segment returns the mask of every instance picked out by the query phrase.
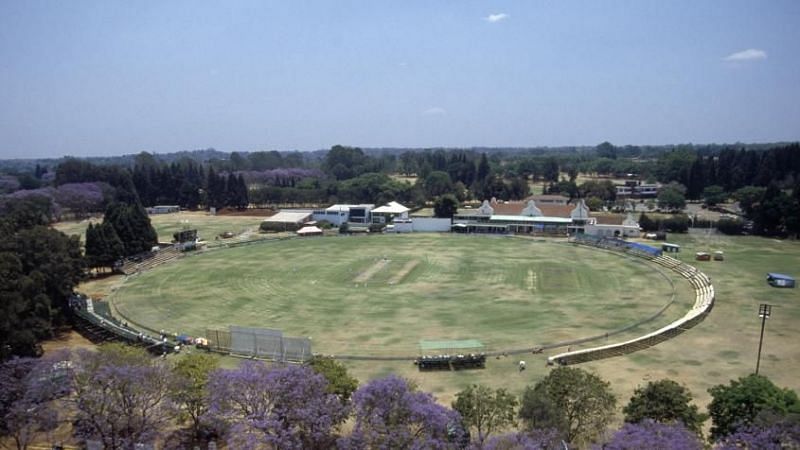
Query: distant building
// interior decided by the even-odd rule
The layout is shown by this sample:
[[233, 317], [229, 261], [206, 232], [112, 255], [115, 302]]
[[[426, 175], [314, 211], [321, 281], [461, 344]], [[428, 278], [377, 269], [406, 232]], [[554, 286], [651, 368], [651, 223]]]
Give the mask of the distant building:
[[653, 198], [657, 197], [660, 187], [658, 184], [651, 184], [641, 183], [641, 181], [626, 181], [624, 185], [616, 185], [615, 188], [617, 197], [648, 198]]
[[146, 208], [146, 212], [150, 215], [159, 214], [175, 213], [180, 211], [180, 207], [176, 205], [157, 205], [155, 206]]
[[461, 211], [453, 217], [453, 229], [457, 232], [484, 233], [501, 233], [567, 235], [569, 226], [574, 222], [569, 214], [576, 208], [572, 205], [558, 204], [537, 205], [535, 201], [531, 199], [526, 202], [499, 202], [494, 197], [491, 201], [485, 200], [480, 207], [474, 210], [465, 210]]
[[526, 202], [532, 200], [537, 204], [543, 204], [547, 205], [549, 204], [566, 205], [570, 202], [570, 198], [566, 196], [555, 194], [543, 194], [541, 195], [533, 195], [528, 197], [523, 200]]
[[601, 237], [638, 237], [640, 234], [640, 228], [638, 222], [629, 213], [626, 218], [619, 223], [618, 220], [619, 216], [614, 217], [615, 220], [607, 220], [608, 215], [604, 220], [599, 217], [593, 217], [590, 223], [585, 226], [584, 231], [585, 234]]
[[575, 204], [561, 203], [559, 199], [554, 199], [550, 204], [538, 204], [533, 198], [523, 202], [500, 202], [493, 198], [491, 201], [486, 200], [479, 208], [472, 210], [461, 210], [453, 217], [453, 232], [539, 234], [561, 236], [583, 234], [612, 237], [631, 237], [639, 235], [639, 225], [630, 215], [624, 219], [619, 216], [592, 216], [590, 210], [582, 199]]
[[375, 208], [375, 204], [336, 204], [327, 208], [313, 211], [313, 220], [318, 221], [326, 221], [336, 226], [346, 223], [364, 224], [366, 225], [371, 223], [371, 211]]
[[276, 214], [263, 220], [260, 227], [264, 231], [296, 231], [303, 227], [303, 225], [311, 220], [312, 215], [312, 211], [294, 210], [285, 210], [279, 212]]
[[396, 219], [408, 219], [410, 209], [399, 203], [394, 201], [387, 204], [371, 210], [371, 223], [382, 224], [390, 224]]

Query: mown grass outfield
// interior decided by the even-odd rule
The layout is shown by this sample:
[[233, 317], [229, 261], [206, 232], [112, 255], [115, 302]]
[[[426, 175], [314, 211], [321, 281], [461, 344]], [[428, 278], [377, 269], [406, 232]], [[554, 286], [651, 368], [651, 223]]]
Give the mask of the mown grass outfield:
[[[757, 312], [759, 303], [774, 303], [773, 315], [767, 322], [760, 371], [778, 385], [800, 391], [800, 296], [800, 289], [774, 289], [765, 282], [767, 272], [782, 272], [800, 276], [800, 242], [748, 236], [726, 236], [701, 232], [684, 235], [670, 235], [669, 241], [683, 245], [677, 257], [710, 275], [716, 291], [716, 303], [709, 316], [700, 324], [675, 338], [643, 351], [620, 357], [583, 364], [578, 367], [594, 372], [609, 382], [618, 399], [619, 410], [626, 404], [636, 387], [648, 381], [669, 378], [687, 386], [703, 411], [711, 400], [707, 390], [711, 387], [754, 372], [760, 328]], [[545, 364], [547, 354], [516, 356], [489, 360], [486, 370], [453, 372], [419, 373], [413, 365], [406, 363], [346, 361], [350, 371], [362, 381], [392, 373], [412, 379], [424, 390], [435, 393], [440, 402], [449, 405], [458, 391], [473, 383], [480, 383], [495, 387], [504, 387], [519, 395], [529, 386], [542, 379], [550, 370]], [[683, 305], [671, 311], [686, 310], [694, 299], [685, 282], [677, 279], [678, 303]], [[603, 261], [618, 261], [587, 249], [581, 256], [589, 264], [580, 270], [603, 267]], [[694, 262], [694, 252], [725, 251], [725, 261]], [[584, 323], [606, 319], [607, 315], [595, 317], [583, 312], [577, 319]], [[632, 336], [656, 329], [659, 325], [654, 323], [627, 335]], [[521, 358], [528, 362], [527, 371], [517, 371], [517, 363]], [[560, 258], [558, 252], [547, 253], [544, 258]], [[532, 325], [531, 334], [539, 335]], [[621, 420], [622, 414], [618, 413], [616, 419]], [[577, 326], [569, 331], [581, 330]]]
[[[233, 216], [229, 215], [219, 216], [213, 216], [203, 211], [183, 211], [178, 213], [164, 214], [158, 214], [150, 216], [151, 223], [156, 231], [160, 242], [168, 242], [172, 241], [174, 233], [185, 229], [197, 229], [200, 238], [213, 243], [216, 236], [227, 231], [236, 234], [251, 232], [257, 232], [263, 217]], [[92, 218], [87, 220], [58, 222], [54, 224], [54, 228], [68, 235], [80, 235], [82, 242], [89, 223], [101, 223], [103, 218]]]
[[[288, 335], [312, 337], [314, 352], [343, 355], [415, 355], [419, 339], [479, 339], [491, 350], [522, 348], [613, 331], [655, 313], [673, 297], [672, 285], [644, 261], [578, 247], [562, 242], [503, 237], [424, 234], [294, 239], [212, 251], [185, 258], [131, 278], [111, 298], [117, 310], [130, 320], [150, 328], [204, 335], [206, 327], [255, 326], [281, 329]], [[683, 314], [692, 300], [684, 283], [678, 282], [680, 299], [649, 327], [668, 322]]]
[[[622, 271], [632, 264], [620, 257], [560, 243], [480, 236], [419, 235], [415, 236], [371, 236], [356, 243], [377, 245], [374, 255], [353, 256], [348, 238], [322, 238], [327, 248], [322, 256], [293, 254], [289, 248], [295, 245], [318, 245], [317, 240], [259, 244], [239, 249], [218, 250], [169, 264], [126, 284], [120, 275], [86, 282], [78, 290], [102, 297], [119, 289], [119, 300], [134, 302], [136, 296], [146, 308], [136, 312], [159, 324], [161, 307], [191, 329], [202, 330], [208, 323], [193, 322], [187, 307], [173, 308], [169, 303], [197, 297], [222, 306], [200, 310], [214, 324], [225, 325], [234, 308], [226, 310], [237, 298], [244, 301], [235, 279], [267, 280], [293, 292], [311, 292], [307, 285], [317, 278], [296, 273], [284, 259], [308, 261], [328, 272], [341, 262], [381, 257], [393, 248], [396, 254], [428, 255], [428, 261], [447, 261], [450, 268], [458, 267], [456, 260], [471, 260], [472, 276], [423, 271], [424, 265], [402, 283], [384, 287], [368, 283], [367, 290], [387, 299], [407, 295], [424, 305], [425, 285], [442, 287], [426, 294], [446, 293], [445, 285], [455, 292], [471, 292], [477, 306], [467, 311], [463, 299], [459, 304], [461, 313], [468, 312], [475, 333], [448, 333], [481, 338], [491, 346], [503, 345], [495, 336], [514, 338], [513, 344], [533, 345], [596, 333], [600, 329], [654, 310], [665, 298], [650, 298], [641, 288], [657, 282], [659, 295], [667, 283], [651, 272], [645, 283], [634, 279], [614, 297], [606, 279], [628, 280]], [[717, 294], [715, 306], [704, 322], [671, 340], [635, 354], [580, 365], [610, 381], [621, 409], [637, 386], [649, 381], [668, 377], [687, 386], [703, 410], [711, 399], [706, 389], [754, 372], [760, 325], [757, 313], [760, 302], [777, 305], [767, 323], [760, 371], [781, 386], [800, 390], [800, 289], [773, 289], [765, 283], [766, 272], [783, 272], [800, 277], [800, 242], [757, 237], [725, 236], [701, 232], [669, 236], [669, 241], [683, 245], [677, 257], [710, 275]], [[344, 361], [351, 373], [362, 382], [391, 373], [411, 379], [424, 390], [435, 393], [439, 401], [449, 405], [457, 392], [473, 382], [504, 388], [518, 395], [548, 373], [544, 358], [552, 353], [491, 359], [485, 370], [421, 373], [409, 362]], [[306, 320], [287, 320], [286, 333], [313, 336], [315, 352], [327, 345], [343, 345], [334, 351], [413, 350], [421, 329], [434, 332], [430, 310], [413, 311], [417, 321], [404, 321], [405, 329], [392, 322], [413, 308], [407, 307], [385, 320], [373, 320], [359, 326], [338, 324], [345, 316], [336, 312], [330, 318], [321, 313]], [[179, 213], [151, 217], [162, 241], [171, 239], [171, 233], [189, 224], [206, 237], [226, 231], [257, 230], [259, 217], [208, 216], [204, 213]], [[170, 270], [185, 270], [195, 264], [205, 268], [205, 274], [195, 273], [186, 290], [180, 290], [175, 298], [165, 295], [154, 297], [129, 289], [149, 277], [166, 277]], [[551, 273], [567, 264], [576, 274], [571, 279], [598, 280], [561, 290], [558, 284], [537, 280], [537, 289], [544, 282], [551, 290], [549, 299], [538, 290], [540, 301], [527, 286], [528, 272], [521, 267], [544, 267], [549, 263]], [[694, 300], [686, 281], [676, 277], [677, 300], [662, 318], [627, 334], [610, 338], [610, 342], [646, 333], [683, 314]], [[350, 278], [345, 278], [330, 292], [315, 288], [313, 298], [303, 300], [294, 294], [292, 309], [296, 314], [314, 305], [327, 305], [356, 295]], [[724, 250], [726, 261], [694, 262], [694, 252]], [[55, 227], [69, 234], [83, 234], [88, 221], [58, 223]], [[502, 268], [509, 268], [502, 282], [480, 284]], [[382, 326], [400, 329], [391, 345], [388, 330], [368, 331]], [[241, 362], [238, 358], [222, 358], [222, 364], [230, 368]], [[262, 321], [265, 314], [248, 323], [264, 326], [283, 326]], [[527, 370], [519, 373], [516, 363], [521, 359], [528, 361]], [[177, 291], [175, 286], [164, 284], [162, 292]], [[354, 337], [371, 334], [376, 336], [359, 342]], [[261, 315], [266, 311], [266, 306], [254, 309]], [[503, 314], [511, 319], [491, 321]], [[154, 293], [154, 286], [140, 285]], [[160, 304], [145, 305], [157, 299]], [[367, 311], [356, 310], [367, 318]]]

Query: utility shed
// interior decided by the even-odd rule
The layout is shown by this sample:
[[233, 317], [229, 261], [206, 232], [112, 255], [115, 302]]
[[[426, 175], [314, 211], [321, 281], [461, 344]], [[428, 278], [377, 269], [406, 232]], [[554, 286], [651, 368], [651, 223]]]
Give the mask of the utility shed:
[[263, 220], [260, 227], [264, 231], [295, 231], [303, 227], [303, 224], [307, 222], [311, 219], [312, 213], [311, 211], [280, 211], [280, 212]]
[[667, 243], [663, 243], [662, 245], [662, 249], [664, 252], [673, 253], [678, 253], [680, 250], [680, 245], [676, 244]]
[[774, 287], [787, 288], [794, 288], [796, 283], [795, 278], [788, 275], [777, 273], [767, 273], [767, 281], [770, 285]]

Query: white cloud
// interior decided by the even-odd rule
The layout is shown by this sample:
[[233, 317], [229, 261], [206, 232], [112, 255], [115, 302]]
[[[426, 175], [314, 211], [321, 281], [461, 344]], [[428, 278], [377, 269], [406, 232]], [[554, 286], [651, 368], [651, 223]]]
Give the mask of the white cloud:
[[430, 116], [439, 116], [444, 115], [447, 113], [445, 109], [440, 107], [430, 107], [422, 112], [423, 115]]
[[729, 55], [724, 58], [725, 61], [733, 61], [737, 62], [748, 61], [762, 60], [767, 58], [767, 54], [764, 50], [756, 49], [747, 49], [737, 52], [733, 53]]
[[508, 14], [504, 13], [498, 13], [494, 14], [491, 14], [484, 18], [484, 20], [489, 21], [487, 22], [494, 23], [499, 22], [508, 18], [509, 16]]

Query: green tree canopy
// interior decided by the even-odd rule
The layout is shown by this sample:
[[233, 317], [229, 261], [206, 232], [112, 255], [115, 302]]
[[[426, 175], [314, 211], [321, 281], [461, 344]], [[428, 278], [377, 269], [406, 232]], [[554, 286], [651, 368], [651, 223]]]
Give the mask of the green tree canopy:
[[687, 388], [672, 380], [664, 379], [648, 383], [645, 387], [637, 387], [629, 402], [623, 409], [625, 417], [625, 422], [638, 423], [646, 419], [651, 419], [658, 422], [665, 423], [680, 421], [689, 429], [700, 434], [702, 424], [706, 419], [705, 415], [699, 413], [696, 405], [691, 404], [692, 397]]
[[192, 353], [179, 360], [172, 369], [173, 376], [169, 392], [169, 396], [178, 411], [178, 419], [182, 421], [187, 419], [191, 421], [192, 430], [196, 437], [201, 429], [201, 421], [204, 415], [208, 412], [209, 406], [206, 389], [210, 375], [218, 366], [218, 357], [205, 353]]
[[494, 390], [482, 385], [470, 385], [469, 387], [456, 394], [456, 398], [451, 407], [459, 412], [465, 423], [476, 430], [478, 443], [482, 446], [487, 437], [494, 432], [515, 424], [515, 410], [518, 402], [515, 397], [502, 388]]
[[430, 198], [453, 193], [453, 183], [448, 173], [441, 171], [433, 171], [425, 178], [423, 183], [425, 192]]
[[607, 141], [606, 141], [596, 146], [596, 150], [597, 156], [612, 159], [617, 159], [617, 150], [615, 146]]
[[586, 204], [588, 208], [592, 211], [598, 211], [602, 210], [603, 206], [603, 202], [600, 198], [592, 196], [586, 199]]
[[124, 257], [124, 246], [111, 223], [105, 223], [94, 225], [90, 223], [86, 231], [85, 244], [85, 252], [88, 266], [92, 268], [109, 267], [113, 267], [115, 262]]
[[753, 212], [753, 206], [760, 201], [767, 189], [763, 187], [751, 186], [745, 186], [735, 191], [733, 195], [734, 199], [739, 202], [741, 208], [747, 216], [751, 216]]
[[332, 358], [316, 356], [311, 361], [309, 365], [316, 372], [324, 376], [327, 381], [327, 391], [338, 396], [344, 402], [349, 401], [351, 395], [358, 387], [358, 380], [349, 374], [346, 367], [341, 363]]
[[327, 153], [323, 161], [323, 169], [328, 173], [340, 180], [347, 179], [363, 174], [366, 171], [361, 166], [367, 164], [369, 159], [360, 148], [347, 147], [336, 145]]
[[458, 201], [454, 195], [450, 194], [446, 194], [436, 199], [434, 206], [434, 213], [435, 217], [446, 218], [452, 218], [457, 211], [459, 205]]
[[124, 249], [124, 255], [128, 256], [148, 251], [157, 244], [157, 235], [155, 230], [152, 226], [149, 218], [144, 210], [141, 206], [134, 204], [128, 205], [121, 203], [113, 203], [107, 208], [103, 224], [110, 224], [123, 245]]
[[777, 387], [768, 378], [758, 375], [753, 374], [731, 381], [729, 385], [718, 385], [708, 389], [713, 399], [708, 409], [713, 422], [711, 430], [711, 439], [716, 440], [734, 432], [738, 427], [751, 424], [759, 414], [765, 412], [780, 416], [784, 416], [790, 413], [800, 413], [800, 401], [794, 391]]
[[664, 209], [674, 211], [679, 211], [684, 209], [686, 204], [685, 195], [685, 187], [677, 183], [671, 183], [661, 189], [658, 195], [658, 207]]
[[556, 428], [568, 442], [575, 443], [591, 442], [601, 434], [613, 417], [616, 399], [610, 389], [610, 384], [594, 374], [579, 368], [567, 367], [559, 367], [553, 370], [533, 387], [527, 387], [522, 398], [519, 415], [528, 429]]
[[725, 202], [727, 199], [727, 194], [724, 190], [722, 186], [713, 185], [706, 187], [703, 191], [703, 197], [704, 201], [707, 205], [712, 206]]

